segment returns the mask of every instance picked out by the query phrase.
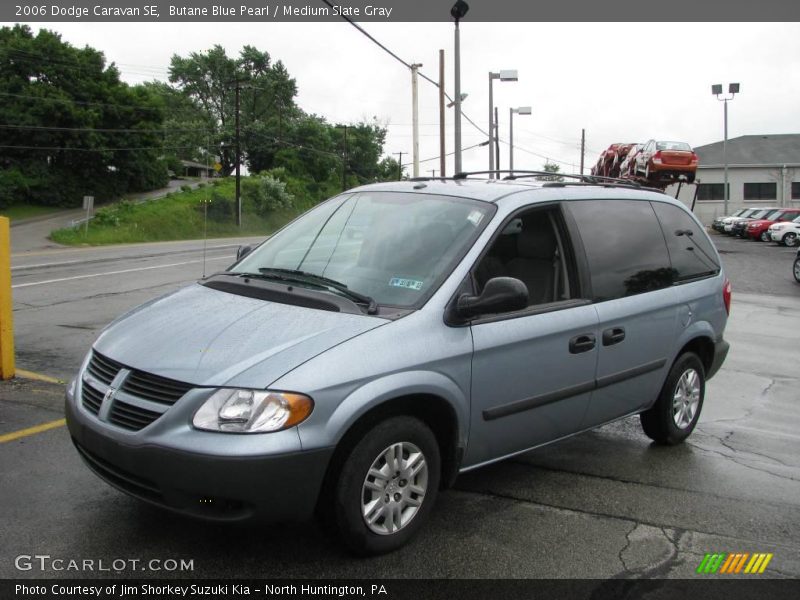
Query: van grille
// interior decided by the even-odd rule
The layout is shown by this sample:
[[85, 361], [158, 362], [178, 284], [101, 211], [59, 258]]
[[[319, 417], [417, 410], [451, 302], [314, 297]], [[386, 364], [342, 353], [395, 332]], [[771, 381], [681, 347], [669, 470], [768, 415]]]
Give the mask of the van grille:
[[133, 371], [124, 382], [122, 390], [136, 396], [171, 406], [187, 392], [192, 386], [188, 384], [139, 371]]
[[84, 383], [82, 390], [82, 402], [84, 407], [91, 412], [96, 415], [98, 414], [103, 398], [103, 394], [92, 387]]
[[117, 399], [113, 403], [109, 418], [110, 422], [129, 430], [138, 431], [156, 420], [162, 413], [152, 411], [139, 407], [133, 405]]
[[122, 365], [93, 351], [92, 357], [87, 368], [88, 372], [103, 383], [110, 384], [119, 371], [122, 367]]
[[[113, 398], [110, 410], [105, 412], [110, 423], [130, 431], [139, 431], [156, 420], [171, 406], [193, 387], [193, 385], [141, 371], [130, 369], [122, 364], [93, 351], [86, 373], [91, 376], [83, 379], [81, 399], [83, 407], [92, 414], [99, 416], [104, 397], [114, 379], [124, 370], [121, 386]], [[144, 401], [134, 403], [134, 399]]]

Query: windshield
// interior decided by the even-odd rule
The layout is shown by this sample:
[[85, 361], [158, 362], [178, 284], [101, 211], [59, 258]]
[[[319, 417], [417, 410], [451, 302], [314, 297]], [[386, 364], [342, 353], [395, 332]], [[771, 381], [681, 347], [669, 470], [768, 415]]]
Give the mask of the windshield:
[[413, 308], [424, 302], [450, 272], [454, 264], [467, 250], [488, 221], [493, 205], [463, 198], [395, 192], [362, 192], [333, 198], [303, 215], [273, 236], [231, 269], [231, 273], [260, 273], [269, 276], [273, 269], [284, 269], [327, 278], [345, 286], [350, 291], [370, 297], [380, 304]]
[[661, 142], [657, 142], [656, 147], [657, 150], [672, 151], [685, 151], [689, 152], [692, 150], [689, 144], [682, 142], [665, 141]]

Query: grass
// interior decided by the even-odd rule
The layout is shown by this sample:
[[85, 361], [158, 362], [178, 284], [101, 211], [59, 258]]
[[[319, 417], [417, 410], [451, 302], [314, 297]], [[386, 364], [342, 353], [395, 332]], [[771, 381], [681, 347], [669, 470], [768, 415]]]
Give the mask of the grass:
[[56, 213], [65, 209], [60, 207], [42, 206], [21, 204], [11, 206], [0, 210], [0, 216], [8, 217], [13, 222], [19, 220]]
[[[124, 202], [99, 210], [86, 232], [83, 225], [73, 228], [66, 228], [53, 231], [50, 236], [53, 241], [69, 245], [97, 245], [197, 239], [204, 238], [204, 222], [203, 205], [211, 196], [211, 190], [230, 198], [234, 196], [234, 183], [232, 179], [221, 182], [218, 186], [208, 186], [185, 192], [175, 192], [162, 199], [136, 204]], [[243, 212], [242, 227], [237, 227], [233, 217], [216, 220], [209, 217], [207, 221], [207, 234], [208, 238], [266, 235], [278, 229], [300, 213], [303, 209], [290, 209], [261, 216], [251, 212]]]

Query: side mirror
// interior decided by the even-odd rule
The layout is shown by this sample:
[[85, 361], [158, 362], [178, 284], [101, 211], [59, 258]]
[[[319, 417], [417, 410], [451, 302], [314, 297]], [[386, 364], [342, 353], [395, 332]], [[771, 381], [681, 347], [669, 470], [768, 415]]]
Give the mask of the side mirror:
[[236, 259], [238, 261], [240, 260], [252, 251], [252, 247], [250, 246], [240, 246], [237, 248]]
[[461, 295], [457, 300], [456, 311], [460, 317], [469, 318], [484, 314], [492, 314], [516, 311], [525, 308], [528, 302], [528, 290], [524, 283], [518, 279], [507, 277], [497, 277], [489, 280], [485, 285], [481, 294], [477, 296], [466, 294]]

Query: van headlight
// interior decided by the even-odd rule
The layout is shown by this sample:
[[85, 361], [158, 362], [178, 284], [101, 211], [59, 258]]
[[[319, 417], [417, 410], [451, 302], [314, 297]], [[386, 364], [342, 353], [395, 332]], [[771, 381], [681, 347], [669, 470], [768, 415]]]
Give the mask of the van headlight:
[[309, 397], [301, 394], [266, 390], [257, 390], [224, 388], [216, 391], [194, 415], [193, 426], [198, 429], [223, 432], [252, 433], [274, 432], [297, 425], [308, 417], [313, 409], [313, 400]]

